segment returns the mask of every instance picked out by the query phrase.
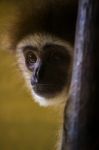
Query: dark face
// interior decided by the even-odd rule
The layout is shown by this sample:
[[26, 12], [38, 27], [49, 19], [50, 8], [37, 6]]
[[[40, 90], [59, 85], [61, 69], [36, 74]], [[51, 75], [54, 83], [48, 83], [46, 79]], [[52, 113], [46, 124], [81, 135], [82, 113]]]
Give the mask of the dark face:
[[31, 71], [32, 75], [31, 80], [31, 84], [35, 93], [46, 98], [50, 98], [55, 96], [60, 92], [68, 85], [70, 73], [69, 75], [71, 60], [71, 59], [70, 55], [66, 49], [65, 47], [59, 45], [51, 44], [47, 44], [39, 50], [37, 48], [30, 46], [26, 46], [23, 50], [25, 58], [25, 62], [28, 69]]

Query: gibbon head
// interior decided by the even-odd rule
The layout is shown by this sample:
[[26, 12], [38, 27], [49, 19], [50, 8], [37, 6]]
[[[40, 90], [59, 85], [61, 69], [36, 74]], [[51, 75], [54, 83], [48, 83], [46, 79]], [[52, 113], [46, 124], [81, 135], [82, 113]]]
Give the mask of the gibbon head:
[[68, 93], [70, 80], [71, 74], [72, 54], [72, 49], [70, 45], [64, 41], [56, 37], [42, 33], [38, 33], [31, 35], [27, 36], [23, 39], [17, 44], [16, 52], [19, 64], [20, 67], [23, 73], [34, 100], [38, 102], [39, 102], [39, 104], [44, 106], [51, 105], [56, 103], [63, 102], [68, 97]]
[[74, 42], [74, 37], [76, 20], [77, 8], [77, 0], [68, 1], [66, 0], [43, 0], [45, 1], [37, 0], [25, 0], [21, 0], [17, 7], [17, 12], [19, 13], [15, 15], [15, 19], [11, 22], [9, 21], [11, 25], [8, 31], [8, 39], [9, 46], [16, 54], [18, 58], [19, 65], [26, 80], [28, 87], [30, 90], [34, 99], [42, 105], [46, 106], [47, 105], [58, 104], [56, 103], [63, 102], [68, 97], [69, 87], [71, 75], [72, 55], [73, 51], [72, 46]]

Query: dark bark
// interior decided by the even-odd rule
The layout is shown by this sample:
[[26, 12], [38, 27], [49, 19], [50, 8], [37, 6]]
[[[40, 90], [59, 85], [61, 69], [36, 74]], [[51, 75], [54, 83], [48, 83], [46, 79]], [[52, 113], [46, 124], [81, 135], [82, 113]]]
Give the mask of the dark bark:
[[97, 0], [79, 0], [79, 4], [78, 15], [76, 31], [75, 45], [74, 56], [73, 69], [71, 85], [70, 90], [70, 96], [68, 102], [68, 103], [65, 108], [64, 114], [65, 114], [64, 118], [63, 137], [62, 150], [99, 150], [99, 78], [99, 72], [98, 74], [99, 66], [99, 48], [98, 44], [99, 38], [99, 22], [98, 24], [99, 16], [99, 1]]

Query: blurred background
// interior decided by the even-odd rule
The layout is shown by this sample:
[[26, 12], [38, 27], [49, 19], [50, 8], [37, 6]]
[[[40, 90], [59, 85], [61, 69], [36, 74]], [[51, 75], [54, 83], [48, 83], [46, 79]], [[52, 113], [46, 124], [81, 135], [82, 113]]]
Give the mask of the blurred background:
[[[39, 106], [31, 99], [31, 97], [24, 84], [24, 81], [17, 66], [16, 61], [15, 55], [9, 52], [5, 49], [1, 47], [0, 50], [0, 150], [55, 150], [55, 147], [57, 143], [60, 123], [60, 116], [58, 108], [43, 108]], [[17, 2], [15, 1], [0, 0], [0, 34], [2, 39], [5, 35], [7, 26], [10, 21], [10, 18], [12, 18], [15, 11]], [[6, 46], [7, 43], [5, 41], [4, 45]]]

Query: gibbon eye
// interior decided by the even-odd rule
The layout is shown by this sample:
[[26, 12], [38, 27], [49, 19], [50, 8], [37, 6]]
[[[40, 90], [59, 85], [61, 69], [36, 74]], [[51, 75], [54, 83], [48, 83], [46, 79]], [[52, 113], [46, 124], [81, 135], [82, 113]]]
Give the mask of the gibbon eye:
[[27, 66], [29, 70], [32, 70], [33, 69], [35, 62], [36, 64], [37, 58], [37, 57], [32, 50], [26, 50], [24, 54], [25, 56], [25, 61]]
[[32, 51], [28, 51], [26, 55], [26, 59], [29, 64], [34, 64], [35, 63], [37, 59], [35, 55]]

